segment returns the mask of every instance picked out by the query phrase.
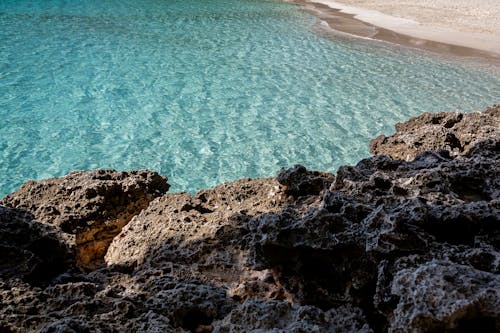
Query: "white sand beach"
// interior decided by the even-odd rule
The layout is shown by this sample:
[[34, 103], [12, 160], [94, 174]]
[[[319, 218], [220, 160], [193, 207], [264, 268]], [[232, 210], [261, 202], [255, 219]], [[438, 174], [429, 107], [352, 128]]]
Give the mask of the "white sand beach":
[[338, 9], [343, 13], [352, 15], [355, 19], [404, 35], [414, 38], [475, 49], [495, 54], [500, 56], [500, 0], [494, 0], [359, 0], [314, 0], [309, 2], [323, 4], [331, 8]]

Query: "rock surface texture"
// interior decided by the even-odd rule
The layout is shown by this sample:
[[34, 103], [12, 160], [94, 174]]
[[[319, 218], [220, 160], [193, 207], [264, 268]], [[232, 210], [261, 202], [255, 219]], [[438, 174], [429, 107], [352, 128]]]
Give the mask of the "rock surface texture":
[[388, 137], [381, 135], [370, 142], [371, 153], [377, 155], [385, 155], [394, 159], [413, 160], [417, 155], [426, 151], [445, 149], [453, 156], [465, 153], [479, 142], [489, 139], [500, 140], [500, 105], [496, 105], [481, 112], [463, 113], [457, 112], [425, 113], [404, 123], [396, 124], [396, 134]]
[[[73, 173], [62, 178], [29, 183], [0, 202], [0, 332], [469, 332], [500, 332], [500, 142], [496, 128], [481, 133], [473, 135], [478, 139], [460, 151], [437, 140], [433, 150], [416, 154], [410, 162], [381, 155], [366, 159], [353, 166], [340, 167], [336, 175], [308, 170], [300, 165], [281, 171], [276, 179], [242, 179], [191, 195], [186, 193], [167, 194], [167, 180], [149, 171], [122, 173], [107, 170]], [[496, 110], [473, 115], [482, 127]], [[414, 119], [398, 128], [419, 131]], [[451, 116], [438, 116], [464, 119], [471, 115]], [[466, 133], [456, 132], [455, 137], [466, 137]], [[466, 128], [476, 128], [471, 120]]]
[[59, 179], [54, 178], [41, 181], [30, 181], [26, 183], [17, 191], [7, 196], [0, 201], [1, 205], [18, 209], [31, 215], [36, 221], [52, 226], [62, 232], [69, 246], [74, 249], [78, 266], [85, 268], [94, 268], [100, 263], [111, 241], [130, 220], [148, 206], [149, 202], [168, 191], [169, 186], [165, 178], [154, 172], [146, 171], [118, 172], [111, 170], [97, 170], [86, 172], [73, 172]]

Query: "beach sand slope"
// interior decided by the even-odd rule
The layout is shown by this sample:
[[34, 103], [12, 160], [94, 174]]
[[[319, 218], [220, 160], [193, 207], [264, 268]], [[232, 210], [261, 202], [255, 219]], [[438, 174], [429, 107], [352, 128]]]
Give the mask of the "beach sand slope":
[[[479, 50], [500, 56], [500, 1], [494, 0], [479, 0], [475, 1], [457, 0], [425, 0], [416, 2], [407, 0], [398, 1], [378, 0], [314, 0], [309, 3], [322, 4], [346, 14], [350, 14], [356, 19], [412, 38]], [[413, 43], [418, 46], [419, 40]]]

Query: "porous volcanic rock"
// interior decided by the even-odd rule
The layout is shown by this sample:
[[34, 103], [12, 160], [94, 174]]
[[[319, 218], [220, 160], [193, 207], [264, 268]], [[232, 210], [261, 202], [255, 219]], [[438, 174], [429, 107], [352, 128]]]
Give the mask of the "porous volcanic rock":
[[465, 153], [477, 143], [489, 139], [500, 140], [500, 105], [496, 105], [481, 112], [464, 113], [456, 112], [425, 113], [408, 121], [396, 125], [396, 134], [389, 136], [382, 135], [370, 141], [370, 150], [372, 154], [389, 156], [394, 159], [411, 160], [421, 153], [427, 151], [444, 149], [450, 151], [451, 156]]
[[131, 221], [112, 242], [104, 259], [108, 265], [115, 265], [136, 271], [152, 269], [160, 269], [170, 275], [182, 279], [194, 279], [206, 283], [225, 287], [232, 296], [242, 300], [250, 294], [266, 293], [277, 297], [281, 296], [279, 287], [272, 283], [266, 272], [254, 272], [245, 266], [249, 237], [248, 222], [255, 216], [280, 211], [289, 200], [284, 193], [281, 185], [275, 179], [243, 179], [234, 182], [221, 185], [211, 190], [203, 190], [194, 195], [186, 193], [168, 194], [154, 200], [149, 207]]
[[[251, 233], [255, 236], [252, 243], [250, 261], [253, 269], [267, 269], [296, 303], [316, 306], [326, 311], [346, 304], [361, 308], [374, 331], [405, 331], [405, 327], [412, 327], [412, 332], [426, 332], [444, 329], [460, 331], [475, 323], [483, 330], [500, 329], [500, 313], [496, 304], [500, 301], [499, 294], [491, 291], [499, 288], [498, 273], [500, 222], [500, 141], [490, 140], [478, 144], [464, 155], [453, 157], [447, 151], [427, 152], [417, 156], [412, 162], [391, 159], [385, 156], [378, 156], [363, 160], [354, 167], [340, 167], [331, 188], [323, 194], [322, 206], [299, 212], [289, 208], [277, 213], [263, 215], [254, 219]], [[424, 271], [431, 261], [438, 259], [445, 261], [436, 271], [445, 266], [468, 267], [469, 272], [459, 284], [450, 282], [449, 289], [454, 286], [478, 291], [482, 296], [464, 303], [469, 294], [465, 292], [447, 293], [442, 284], [432, 284], [432, 280], [415, 281], [415, 271]], [[430, 288], [441, 288], [435, 292], [446, 294], [428, 304]], [[411, 294], [406, 295], [402, 284], [405, 279], [413, 281]], [[411, 257], [413, 266], [403, 268], [393, 263], [407, 260]], [[439, 312], [435, 309], [453, 303], [461, 304]], [[472, 281], [483, 281], [484, 287], [467, 286]], [[421, 302], [415, 295], [424, 295]], [[411, 307], [409, 301], [419, 302]], [[415, 313], [420, 311], [426, 319]]]
[[75, 252], [78, 265], [85, 268], [92, 268], [101, 263], [107, 247], [113, 238], [130, 219], [148, 206], [149, 202], [166, 192], [169, 187], [165, 178], [155, 172], [147, 171], [118, 172], [113, 170], [94, 170], [73, 172], [63, 177], [37, 181], [28, 181], [17, 191], [8, 195], [0, 201], [1, 205], [18, 209], [32, 215], [36, 221], [51, 225], [64, 232], [69, 245], [76, 244]]
[[38, 288], [17, 279], [0, 280], [0, 328], [5, 332], [153, 332], [211, 332], [210, 326], [213, 321], [221, 318], [228, 314], [234, 305], [223, 289], [193, 281], [175, 279], [158, 270], [146, 270], [133, 275], [111, 268], [101, 268], [88, 274], [66, 273], [57, 281], [45, 288]]
[[401, 269], [395, 274], [391, 287], [391, 293], [399, 299], [390, 328], [394, 332], [422, 331], [431, 332], [469, 331], [494, 332], [499, 330], [500, 304], [500, 275], [474, 269], [466, 265], [462, 265], [448, 261], [432, 260], [416, 267]]
[[[492, 130], [490, 136], [457, 154], [446, 145], [416, 155], [411, 162], [379, 155], [361, 161], [355, 166], [341, 167], [335, 175], [308, 170], [301, 166], [281, 171], [276, 179], [242, 179], [193, 194], [186, 193], [164, 194], [168, 187], [164, 178], [146, 171], [126, 173], [102, 171], [72, 174], [63, 178], [26, 184], [18, 193], [5, 197], [0, 208], [0, 332], [229, 332], [500, 332], [500, 141]], [[105, 238], [112, 244], [101, 247], [102, 265], [75, 266], [71, 237], [80, 237], [97, 225], [99, 231], [118, 219], [123, 219]]]
[[322, 191], [328, 188], [335, 179], [334, 174], [308, 170], [303, 165], [296, 165], [288, 169], [282, 168], [276, 178], [279, 183], [285, 186], [285, 191], [289, 194], [295, 196], [317, 195]]
[[71, 251], [61, 239], [60, 232], [49, 226], [34, 222], [31, 215], [15, 209], [0, 206], [0, 276], [4, 279], [18, 278], [36, 285], [43, 285], [49, 282], [58, 275], [69, 269], [73, 264], [72, 260], [73, 256]]
[[360, 309], [356, 308], [342, 306], [325, 312], [313, 306], [305, 306], [291, 305], [290, 303], [276, 300], [267, 301], [257, 300], [247, 300], [241, 305], [237, 307], [227, 316], [221, 321], [217, 322], [213, 333], [262, 332], [289, 332], [293, 333], [308, 332], [337, 332], [342, 333], [353, 332], [366, 333], [373, 332], [369, 327]]

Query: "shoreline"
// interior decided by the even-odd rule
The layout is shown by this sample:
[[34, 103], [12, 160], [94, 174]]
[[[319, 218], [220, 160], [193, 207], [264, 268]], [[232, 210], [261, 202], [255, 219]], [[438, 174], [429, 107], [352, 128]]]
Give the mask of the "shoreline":
[[425, 113], [397, 125], [394, 135], [376, 137], [371, 144], [373, 156], [333, 173], [309, 170], [299, 164], [283, 170], [274, 178], [243, 178], [192, 194], [171, 192], [167, 178], [149, 170], [123, 171], [96, 169], [38, 181], [29, 181], [0, 201], [0, 248], [5, 254], [0, 259], [0, 326], [2, 332], [16, 333], [57, 332], [151, 332], [150, 326], [161, 332], [412, 332], [468, 332], [475, 326], [486, 332], [495, 332], [500, 325], [500, 275], [498, 269], [498, 229], [494, 226], [500, 194], [497, 187], [500, 176], [495, 167], [500, 163], [499, 140], [500, 105], [481, 112], [469, 113]]
[[500, 36], [497, 40], [494, 35], [489, 34], [460, 32], [455, 30], [425, 26], [415, 21], [384, 14], [378, 11], [346, 6], [330, 0], [290, 0], [289, 2], [303, 7], [305, 11], [317, 17], [321, 23], [321, 27], [329, 33], [344, 34], [360, 38], [390, 43], [412, 48], [419, 49], [449, 56], [457, 56], [463, 58], [478, 58], [485, 59], [490, 64], [500, 67]]

